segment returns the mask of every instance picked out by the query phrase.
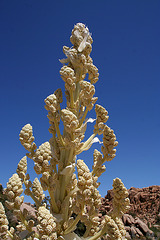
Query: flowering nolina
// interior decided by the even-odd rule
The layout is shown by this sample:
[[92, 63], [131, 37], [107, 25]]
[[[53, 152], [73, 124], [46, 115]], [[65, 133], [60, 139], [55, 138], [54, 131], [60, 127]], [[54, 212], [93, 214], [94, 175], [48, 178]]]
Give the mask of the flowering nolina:
[[[97, 180], [106, 169], [104, 162], [113, 160], [116, 152], [115, 148], [118, 144], [114, 132], [106, 123], [109, 117], [106, 109], [99, 104], [95, 104], [98, 98], [94, 96], [95, 92], [95, 88], [94, 84], [98, 81], [99, 75], [97, 67], [94, 65], [90, 54], [92, 50], [92, 38], [88, 28], [83, 23], [77, 23], [72, 31], [70, 40], [73, 45], [71, 48], [64, 46], [63, 51], [67, 58], [60, 60], [63, 65], [60, 71], [60, 75], [65, 83], [66, 105], [66, 109], [61, 109], [62, 97], [62, 91], [59, 89], [45, 99], [45, 107], [48, 112], [48, 117], [50, 125], [49, 131], [52, 135], [51, 139], [37, 148], [34, 138], [31, 124], [26, 124], [22, 129], [19, 136], [21, 143], [28, 152], [20, 161], [17, 168], [17, 173], [10, 178], [5, 191], [7, 198], [6, 207], [12, 210], [18, 218], [19, 223], [15, 229], [8, 227], [8, 222], [3, 205], [0, 203], [0, 233], [2, 239], [20, 239], [69, 240], [88, 239], [92, 240], [99, 239], [105, 234], [105, 239], [125, 239], [125, 232], [121, 217], [124, 212], [128, 209], [129, 204], [128, 193], [120, 179], [116, 178], [113, 182], [114, 199], [113, 204], [114, 210], [108, 215], [104, 216], [103, 221], [99, 222], [98, 212], [101, 202], [101, 196], [97, 189], [100, 184]], [[96, 135], [103, 134], [103, 144], [101, 148], [102, 153], [95, 149], [93, 156], [93, 161], [92, 172], [82, 159], [77, 159], [77, 155], [84, 151], [88, 150], [94, 142], [99, 141]], [[27, 210], [22, 212], [20, 208], [25, 197], [21, 196], [23, 190], [22, 185], [26, 186], [25, 187], [24, 193], [32, 198], [35, 202], [37, 213], [37, 221], [28, 220], [27, 215]], [[85, 142], [84, 139], [88, 122], [94, 122], [93, 118], [87, 120], [87, 113], [95, 106], [96, 118], [93, 133]], [[34, 169], [36, 173], [41, 175], [40, 180], [36, 178], [31, 183], [29, 174], [27, 172], [27, 157], [32, 159], [35, 162]], [[79, 236], [75, 233], [79, 220], [86, 227], [83, 233], [79, 231]], [[50, 196], [49, 207], [44, 203], [45, 193], [47, 189]], [[62, 135], [59, 127], [60, 121], [62, 121], [64, 127]], [[75, 173], [75, 168], [77, 168], [77, 176]], [[86, 73], [89, 78], [86, 80]], [[23, 235], [19, 233], [23, 231]]]

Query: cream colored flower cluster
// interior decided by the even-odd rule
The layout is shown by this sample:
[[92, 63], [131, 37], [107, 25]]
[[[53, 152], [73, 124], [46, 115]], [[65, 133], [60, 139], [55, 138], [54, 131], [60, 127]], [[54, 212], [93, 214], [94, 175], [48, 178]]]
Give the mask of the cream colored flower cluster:
[[77, 187], [78, 185], [79, 190], [77, 194], [76, 205], [76, 209], [74, 210], [78, 210], [77, 215], [80, 211], [82, 213], [81, 220], [81, 221], [85, 223], [86, 228], [86, 232], [84, 236], [84, 237], [94, 235], [99, 229], [99, 218], [97, 214], [99, 208], [101, 204], [101, 196], [95, 186], [98, 178], [93, 176], [86, 164], [85, 165], [84, 161], [79, 159], [78, 161], [77, 159], [78, 182]]
[[43, 198], [44, 200], [45, 194], [43, 193], [43, 189], [42, 186], [39, 181], [38, 178], [35, 178], [32, 185], [32, 192], [39, 202], [42, 202]]
[[61, 112], [62, 116], [61, 114], [61, 118], [64, 124], [66, 132], [71, 133], [75, 132], [75, 131], [78, 127], [79, 122], [78, 121], [77, 117], [76, 116], [72, 111], [65, 109], [64, 108]]
[[127, 190], [124, 186], [124, 185], [121, 180], [122, 179], [117, 178], [113, 180], [113, 194], [114, 192], [113, 208], [114, 210], [113, 215], [115, 215], [115, 216], [120, 218], [124, 213], [126, 213], [129, 208], [129, 204], [130, 202], [128, 196], [129, 195]]
[[105, 165], [101, 165], [105, 162], [103, 156], [96, 148], [94, 151], [93, 158], [94, 156], [94, 163], [92, 168], [93, 170], [92, 174], [98, 177], [100, 177], [103, 172], [105, 172], [106, 168]]
[[47, 240], [45, 239], [55, 240], [57, 239], [56, 228], [56, 224], [55, 219], [52, 214], [51, 214], [49, 210], [47, 210], [45, 206], [41, 206], [40, 208], [39, 206], [38, 213], [38, 217], [39, 225], [38, 223], [37, 228], [39, 232], [40, 239], [42, 239]]
[[0, 203], [0, 233], [3, 238], [6, 237], [7, 237], [8, 225], [9, 223], [7, 218], [5, 214], [5, 210], [1, 202]]
[[51, 153], [51, 148], [49, 142], [46, 142], [42, 144], [36, 151], [34, 155], [33, 160], [35, 163], [34, 169], [37, 174], [40, 174], [48, 171], [49, 169], [49, 162], [51, 159], [52, 158]]
[[[90, 240], [94, 240], [106, 233], [106, 234], [103, 238], [107, 240], [109, 239], [113, 240], [117, 239], [118, 240], [122, 240], [122, 239], [126, 240], [125, 235], [126, 237], [126, 232], [121, 218], [123, 213], [124, 213], [125, 213], [129, 206], [129, 202], [127, 189], [124, 186], [122, 182], [119, 178], [117, 178], [113, 180], [113, 193], [114, 191], [113, 209], [109, 216], [107, 215], [105, 215], [103, 220], [102, 221], [100, 226], [100, 230], [97, 234], [90, 238]], [[117, 201], [117, 195], [119, 199], [119, 204]], [[121, 205], [121, 208], [118, 207]], [[124, 196], [123, 194], [124, 192]], [[119, 193], [119, 197], [118, 195]], [[122, 211], [123, 208], [123, 212]]]
[[20, 178], [24, 181], [25, 177], [26, 177], [27, 169], [27, 158], [25, 155], [20, 161], [17, 168], [17, 173]]
[[118, 144], [117, 140], [116, 142], [116, 137], [113, 130], [111, 129], [106, 125], [104, 128], [103, 135], [103, 145], [101, 149], [101, 150], [103, 153], [104, 157], [107, 161], [111, 161], [116, 155], [115, 156], [116, 150], [117, 149], [114, 149]]
[[104, 219], [102, 224], [104, 224], [103, 230], [101, 230], [107, 232], [107, 239], [114, 240], [118, 240], [122, 239], [122, 236], [117, 225], [113, 219], [109, 216], [106, 215]]
[[93, 130], [99, 134], [102, 134], [103, 132], [104, 126], [105, 128], [105, 123], [107, 122], [108, 118], [109, 118], [108, 113], [106, 109], [100, 105], [96, 104], [95, 111], [97, 116], [96, 123], [94, 127], [95, 130]]
[[[106, 233], [107, 239], [122, 239], [125, 233], [121, 220], [122, 213], [127, 209], [129, 203], [127, 199], [126, 191], [122, 183], [118, 180], [114, 180], [113, 186], [115, 195], [113, 204], [115, 211], [109, 216], [105, 216], [104, 221], [100, 224], [98, 213], [101, 202], [101, 196], [98, 190], [100, 183], [98, 179], [106, 169], [105, 162], [110, 161], [114, 158], [116, 152], [115, 148], [118, 144], [114, 131], [105, 124], [109, 117], [106, 109], [97, 103], [98, 98], [94, 96], [95, 92], [95, 84], [99, 78], [98, 68], [94, 65], [90, 54], [92, 50], [92, 38], [88, 28], [83, 23], [77, 23], [72, 31], [70, 41], [74, 45], [70, 47], [64, 46], [63, 51], [66, 58], [59, 61], [63, 64], [60, 70], [61, 79], [65, 82], [66, 107], [61, 108], [62, 99], [62, 90], [58, 89], [45, 98], [45, 107], [48, 112], [47, 116], [50, 124], [49, 131], [52, 135], [50, 140], [45, 142], [38, 149], [35, 143], [31, 124], [26, 124], [22, 129], [19, 136], [21, 143], [28, 152], [20, 161], [17, 168], [17, 173], [10, 178], [5, 192], [8, 198], [5, 205], [14, 212], [19, 217], [19, 223], [16, 230], [8, 229], [7, 225], [8, 223], [2, 205], [0, 207], [1, 221], [0, 219], [1, 233], [13, 239], [21, 239], [18, 231], [27, 232], [24, 239], [65, 240], [88, 239], [93, 240], [98, 239]], [[89, 149], [93, 143], [99, 141], [97, 135], [103, 135], [103, 144], [101, 151], [95, 150], [93, 156], [92, 172], [83, 160], [77, 159], [77, 155]], [[32, 220], [27, 220], [28, 213], [27, 210], [21, 211], [20, 207], [23, 202], [24, 197], [19, 195], [23, 193], [22, 184], [25, 188], [24, 193], [32, 198], [36, 206], [37, 218], [38, 224]], [[85, 135], [87, 128], [87, 124], [95, 121], [87, 117], [88, 111], [92, 110], [95, 104], [95, 110], [96, 120], [92, 135], [85, 140]], [[27, 157], [33, 160], [35, 173], [41, 177], [36, 177], [32, 182], [27, 171]], [[82, 238], [79, 237], [74, 233], [80, 220], [85, 226], [85, 232]], [[49, 204], [47, 205], [43, 202], [45, 195], [43, 191], [47, 191], [49, 195]]]
[[5, 194], [7, 195], [8, 199], [5, 203], [7, 207], [8, 208], [15, 211], [16, 214], [19, 214], [20, 212], [20, 207], [24, 199], [24, 196], [19, 196], [22, 194], [23, 190], [22, 186], [22, 182], [18, 175], [19, 174], [12, 174], [14, 175], [10, 178], [8, 183], [7, 184], [7, 188], [5, 190]]
[[61, 76], [65, 83], [65, 86], [66, 90], [70, 91], [70, 90], [74, 91], [76, 87], [76, 79], [74, 71], [72, 68], [65, 65], [61, 68], [60, 72]]
[[58, 109], [58, 105], [57, 98], [55, 94], [52, 94], [48, 96], [45, 100], [46, 106], [45, 107], [47, 110], [53, 112], [51, 113], [55, 113]]
[[85, 107], [88, 107], [86, 108], [90, 111], [92, 109], [98, 98], [97, 97], [93, 97], [95, 93], [95, 89], [94, 85], [89, 82], [85, 81], [80, 81], [80, 83], [81, 91], [79, 96], [81, 100], [81, 105]]
[[33, 150], [31, 149], [35, 150], [36, 148], [36, 146], [34, 142], [33, 143], [34, 139], [32, 128], [33, 127], [29, 124], [26, 124], [22, 129], [19, 135], [19, 138], [21, 143], [24, 147], [24, 148], [30, 152]]

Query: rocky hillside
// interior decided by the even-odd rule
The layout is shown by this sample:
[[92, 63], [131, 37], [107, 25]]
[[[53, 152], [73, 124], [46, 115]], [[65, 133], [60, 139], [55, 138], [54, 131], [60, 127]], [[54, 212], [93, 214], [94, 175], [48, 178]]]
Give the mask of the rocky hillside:
[[[160, 239], [160, 186], [149, 186], [151, 187], [141, 188], [135, 188], [133, 187], [128, 190], [130, 201], [130, 209], [127, 214], [124, 214], [123, 219], [127, 233], [128, 237], [128, 239], [130, 239], [134, 237], [138, 239], [141, 237], [145, 236], [145, 240], [148, 235], [148, 240], [149, 239]], [[102, 206], [100, 210], [100, 217], [104, 215], [112, 210], [112, 202], [113, 194], [112, 190], [109, 190], [104, 198], [102, 198]], [[153, 238], [153, 235], [151, 230], [150, 232], [150, 229], [155, 232], [154, 234], [155, 238]], [[150, 238], [149, 237], [150, 235], [152, 237]]]

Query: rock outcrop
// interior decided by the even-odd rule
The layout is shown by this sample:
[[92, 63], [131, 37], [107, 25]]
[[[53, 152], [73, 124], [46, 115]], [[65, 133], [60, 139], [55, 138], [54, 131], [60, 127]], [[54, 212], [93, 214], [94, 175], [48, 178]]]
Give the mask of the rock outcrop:
[[142, 189], [133, 187], [129, 189], [130, 206], [130, 210], [129, 213], [133, 215], [133, 214], [140, 218], [141, 219], [147, 224], [149, 223], [149, 227], [150, 226], [156, 223], [158, 219], [158, 215], [160, 212], [160, 186], [149, 186], [151, 187], [141, 188]]
[[154, 235], [153, 231], [151, 231], [145, 223], [137, 217], [133, 218], [132, 216], [128, 214], [124, 214], [122, 218], [123, 222], [124, 223], [127, 234], [127, 239], [130, 239], [146, 237], [153, 239]]
[[[136, 238], [137, 239], [145, 237], [148, 237], [148, 239], [160, 239], [160, 186], [149, 186], [151, 187], [141, 188], [135, 188], [133, 187], [128, 190], [130, 202], [130, 209], [127, 214], [124, 214], [122, 219], [124, 223], [126, 231], [127, 231], [127, 238], [130, 239]], [[112, 210], [112, 204], [113, 194], [112, 190], [109, 190], [104, 198], [102, 198], [102, 205], [100, 211], [100, 216], [102, 216], [108, 213]], [[155, 228], [158, 233], [157, 234], [158, 238], [153, 238], [153, 232], [149, 229], [151, 228]]]

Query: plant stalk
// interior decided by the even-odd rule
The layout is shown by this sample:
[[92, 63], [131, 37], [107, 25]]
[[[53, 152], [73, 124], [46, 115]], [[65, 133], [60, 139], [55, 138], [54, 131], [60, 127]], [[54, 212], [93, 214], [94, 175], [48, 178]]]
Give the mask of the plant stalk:
[[55, 118], [54, 117], [55, 130], [56, 128], [57, 135], [59, 139], [62, 146], [64, 146], [65, 145], [61, 134], [60, 131], [58, 124]]
[[75, 228], [80, 219], [81, 215], [79, 214], [75, 219], [71, 225], [71, 226], [68, 227], [64, 232], [65, 235], [73, 231]]
[[49, 187], [48, 186], [48, 191], [51, 198], [51, 202], [53, 210], [55, 213], [59, 213], [59, 208], [57, 206], [55, 199], [54, 194], [51, 188]]
[[87, 115], [88, 111], [89, 111], [87, 107], [86, 107], [85, 111], [81, 119], [80, 120], [78, 128], [79, 127], [80, 128], [84, 121]]

